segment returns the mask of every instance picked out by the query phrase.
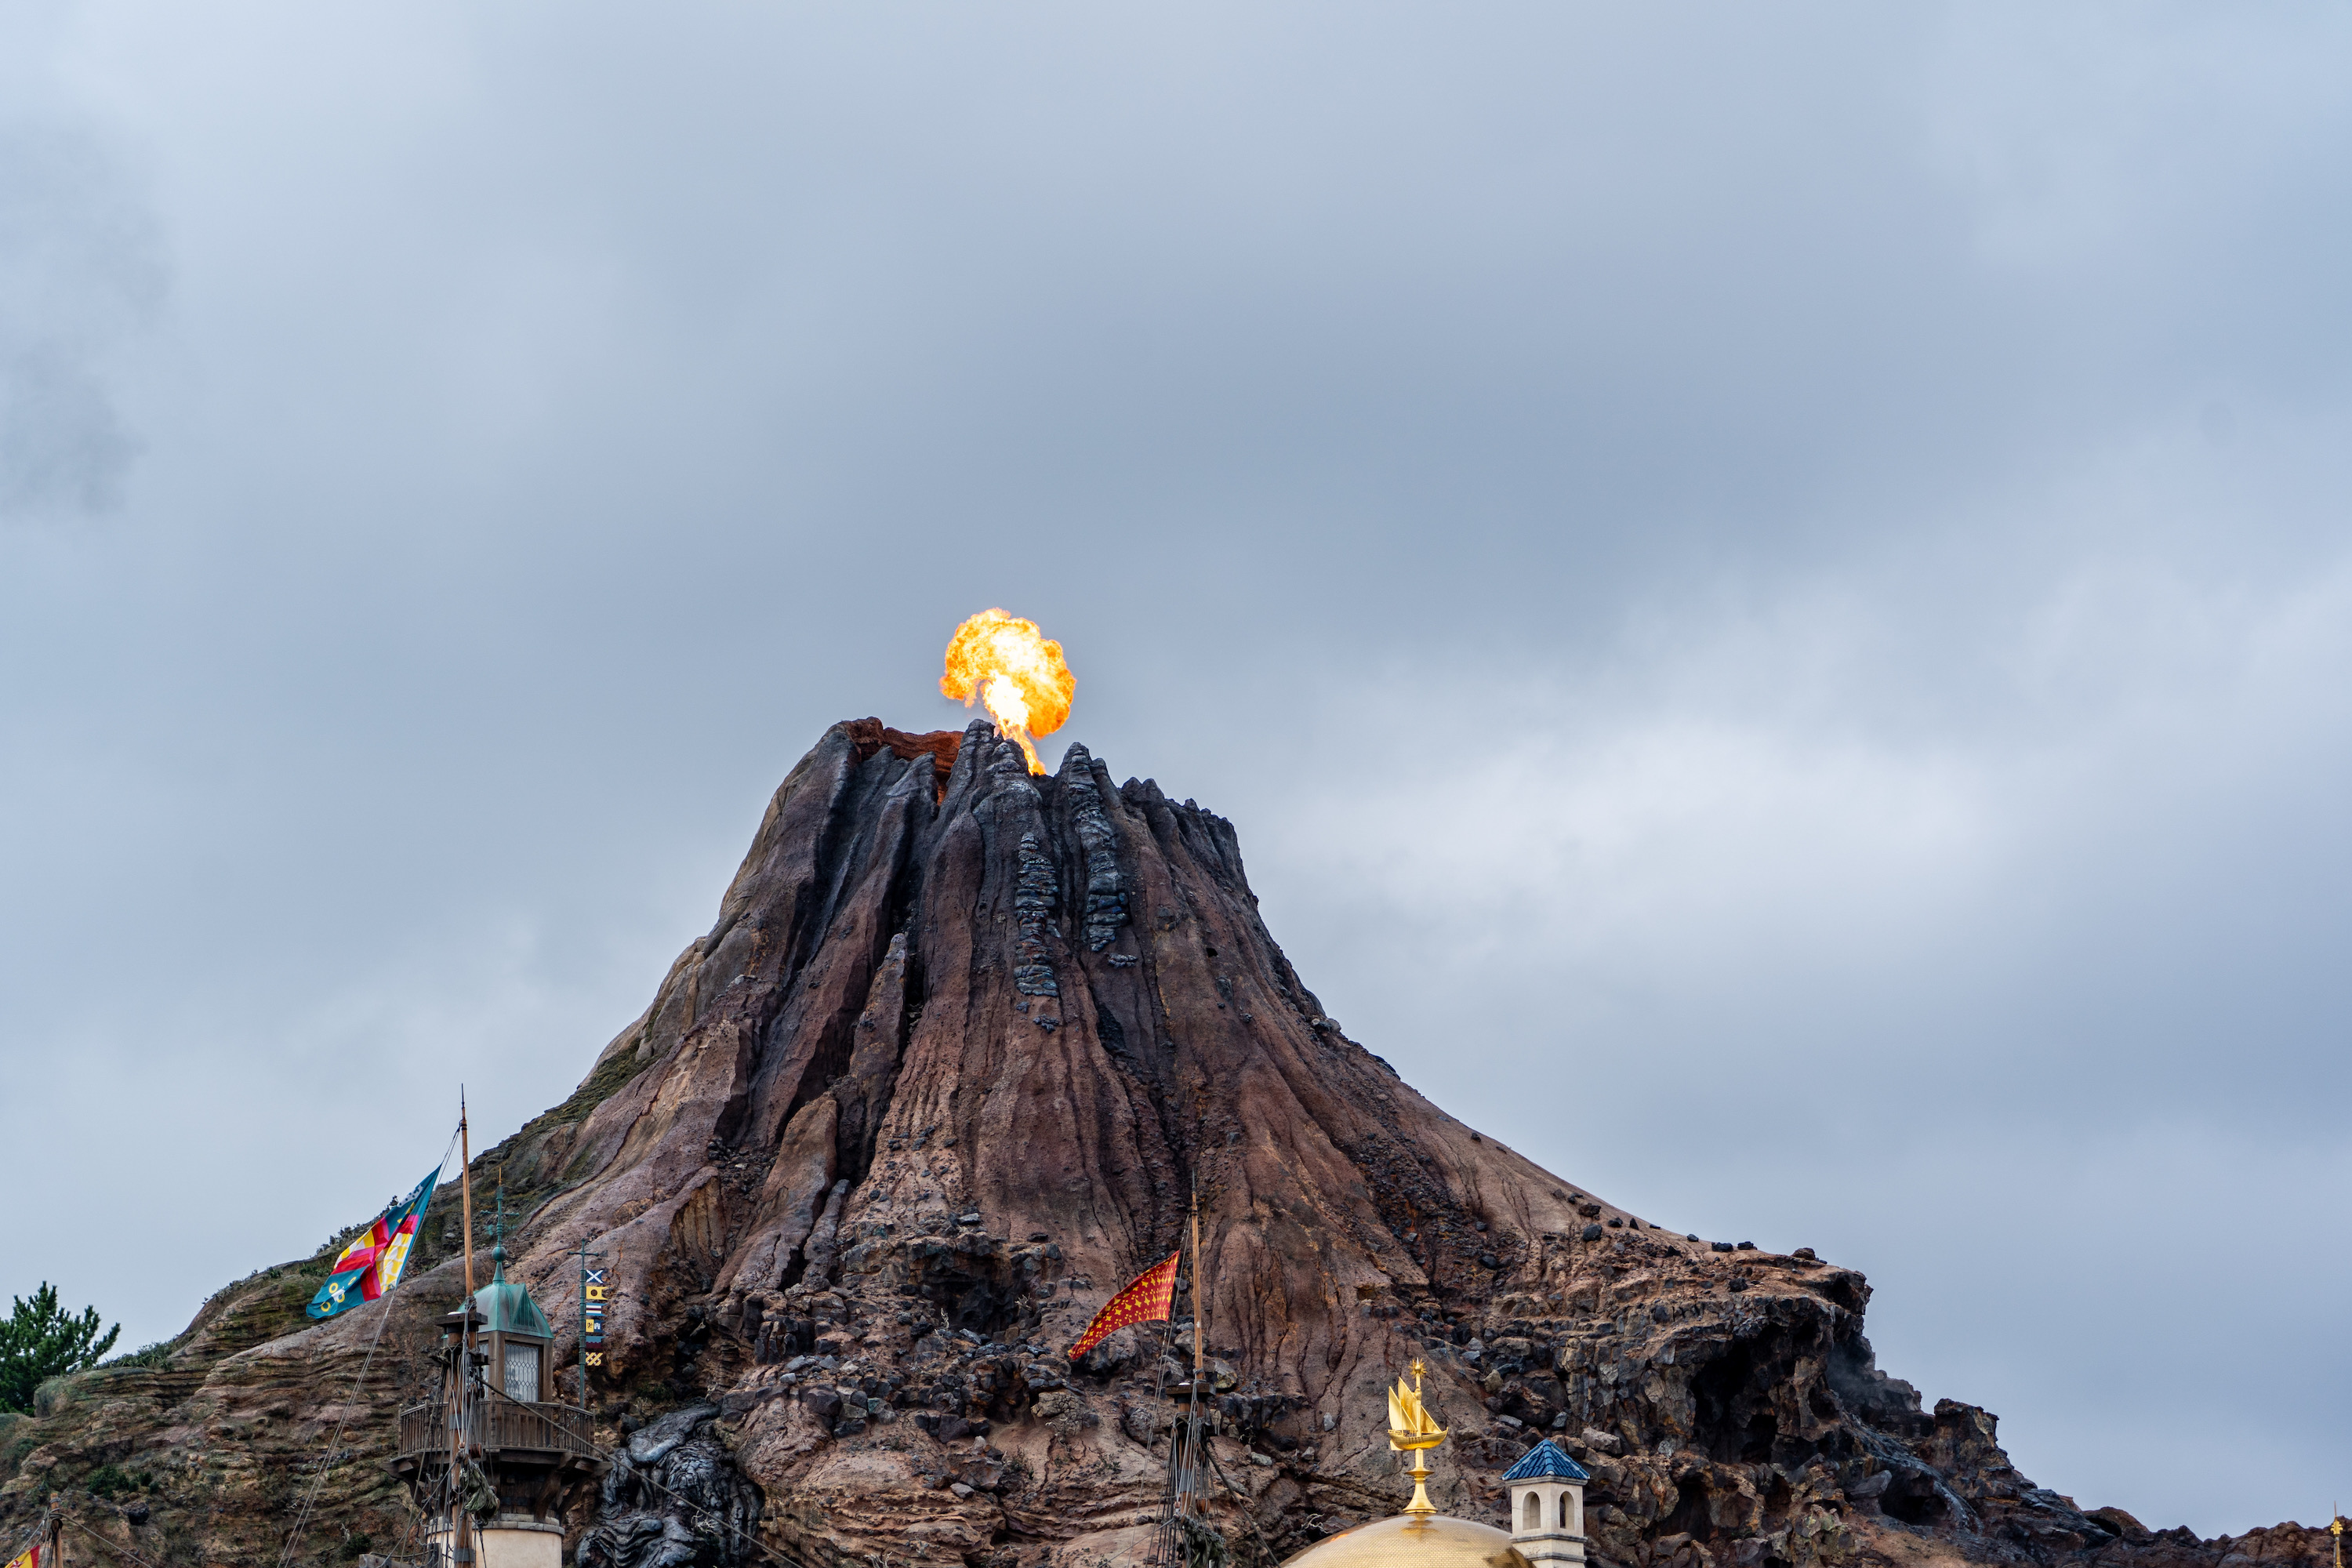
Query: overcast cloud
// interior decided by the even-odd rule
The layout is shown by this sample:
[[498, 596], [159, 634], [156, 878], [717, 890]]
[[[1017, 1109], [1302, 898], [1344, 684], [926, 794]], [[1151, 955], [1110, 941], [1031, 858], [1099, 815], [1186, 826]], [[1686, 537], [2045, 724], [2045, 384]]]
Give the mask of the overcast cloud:
[[0, 2], [0, 1085], [17, 1199], [0, 1213], [0, 1293], [53, 1279], [148, 1342], [174, 1333], [210, 1289], [367, 1215], [440, 1150], [463, 1079], [486, 1142], [561, 1098], [708, 921], [776, 781], [832, 720], [961, 725], [932, 683], [955, 620], [1001, 604], [1065, 640], [1080, 688], [1065, 735], [1235, 820], [1269, 923], [1332, 1012], [1442, 1103], [1562, 1173], [1675, 1227], [1822, 1251], [1870, 1272], [1881, 1360], [1927, 1394], [1986, 1405], [2037, 1481], [2206, 1533], [2326, 1513], [2346, 1466], [2352, 769], [2352, 16], [2337, 6], [1349, 6], [206, 5]]

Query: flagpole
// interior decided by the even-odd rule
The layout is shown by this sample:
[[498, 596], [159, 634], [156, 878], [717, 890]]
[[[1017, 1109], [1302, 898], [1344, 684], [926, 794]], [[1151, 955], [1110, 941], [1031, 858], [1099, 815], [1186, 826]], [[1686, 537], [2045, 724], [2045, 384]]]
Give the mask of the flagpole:
[[588, 1322], [587, 1309], [589, 1303], [587, 1296], [586, 1260], [588, 1253], [584, 1236], [578, 1245], [582, 1324], [578, 1345], [580, 1388], [580, 1410], [584, 1415], [588, 1410], [587, 1331]]
[[463, 1211], [464, 1276], [468, 1309], [476, 1288], [474, 1264], [473, 1228], [470, 1193], [470, 1162], [469, 1139], [464, 1093], [461, 1086], [461, 1116], [459, 1131], [461, 1146], [461, 1190]]
[[1192, 1196], [1191, 1228], [1192, 1261], [1193, 1305], [1195, 1309], [1194, 1395], [1197, 1405], [1197, 1391], [1203, 1366], [1207, 1324], [1206, 1297], [1202, 1285], [1200, 1264], [1201, 1242], [1196, 1174]]
[[475, 1557], [464, 1510], [459, 1501], [462, 1480], [460, 1467], [473, 1368], [472, 1347], [475, 1283], [470, 1184], [470, 1143], [464, 1089], [461, 1084], [460, 1148], [465, 1287], [466, 1294], [461, 1306], [460, 1359], [452, 1393], [452, 1458], [449, 1477], [450, 1535], [453, 1556], [457, 1564], [472, 1564]]
[[1179, 1520], [1178, 1537], [1173, 1543], [1178, 1563], [1190, 1562], [1189, 1542], [1183, 1537], [1181, 1521], [1198, 1513], [1197, 1488], [1202, 1456], [1200, 1404], [1201, 1384], [1205, 1374], [1205, 1347], [1208, 1331], [1207, 1292], [1202, 1277], [1197, 1165], [1192, 1174], [1190, 1219], [1194, 1339], [1193, 1373], [1189, 1392], [1183, 1460], [1180, 1468], [1176, 1512]]

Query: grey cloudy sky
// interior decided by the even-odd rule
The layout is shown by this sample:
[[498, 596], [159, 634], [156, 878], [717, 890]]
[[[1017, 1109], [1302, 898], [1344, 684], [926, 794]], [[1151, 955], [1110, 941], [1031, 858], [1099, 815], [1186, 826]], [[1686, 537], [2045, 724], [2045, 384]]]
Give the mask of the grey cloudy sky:
[[0, 1074], [15, 1200], [0, 1210], [0, 1292], [49, 1279], [159, 1340], [225, 1279], [315, 1247], [431, 1163], [463, 1079], [488, 1141], [562, 1096], [709, 918], [777, 779], [833, 719], [960, 725], [932, 684], [954, 621], [1000, 604], [1064, 639], [1081, 684], [1064, 736], [1235, 819], [1270, 925], [1335, 1015], [1448, 1109], [1667, 1226], [1822, 1251], [1870, 1272], [1881, 1360], [1925, 1391], [1990, 1406], [2018, 1462], [2044, 1485], [2207, 1533], [2324, 1512], [2352, 1488], [2345, 1427], [2352, 714], [2352, 14], [2327, 5], [1444, 6], [145, 5], [0, 0]]

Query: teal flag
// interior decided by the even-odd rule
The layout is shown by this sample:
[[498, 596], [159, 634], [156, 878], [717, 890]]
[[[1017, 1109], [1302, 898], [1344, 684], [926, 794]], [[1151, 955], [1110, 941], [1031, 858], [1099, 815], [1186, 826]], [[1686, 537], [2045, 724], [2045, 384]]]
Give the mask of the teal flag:
[[438, 1167], [427, 1174], [407, 1199], [390, 1205], [337, 1258], [329, 1278], [305, 1310], [311, 1320], [328, 1320], [365, 1301], [374, 1301], [397, 1285], [441, 1173]]

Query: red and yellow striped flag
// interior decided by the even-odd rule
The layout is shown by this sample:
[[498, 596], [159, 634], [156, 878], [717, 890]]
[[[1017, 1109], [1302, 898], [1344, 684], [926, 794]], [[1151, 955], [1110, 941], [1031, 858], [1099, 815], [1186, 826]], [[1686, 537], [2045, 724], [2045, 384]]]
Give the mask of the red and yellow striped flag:
[[23, 1553], [7, 1563], [5, 1568], [39, 1568], [43, 1554], [40, 1545], [37, 1542]]
[[1067, 1353], [1074, 1362], [1117, 1329], [1139, 1322], [1169, 1320], [1180, 1254], [1173, 1254], [1136, 1279], [1112, 1298], [1097, 1313]]

